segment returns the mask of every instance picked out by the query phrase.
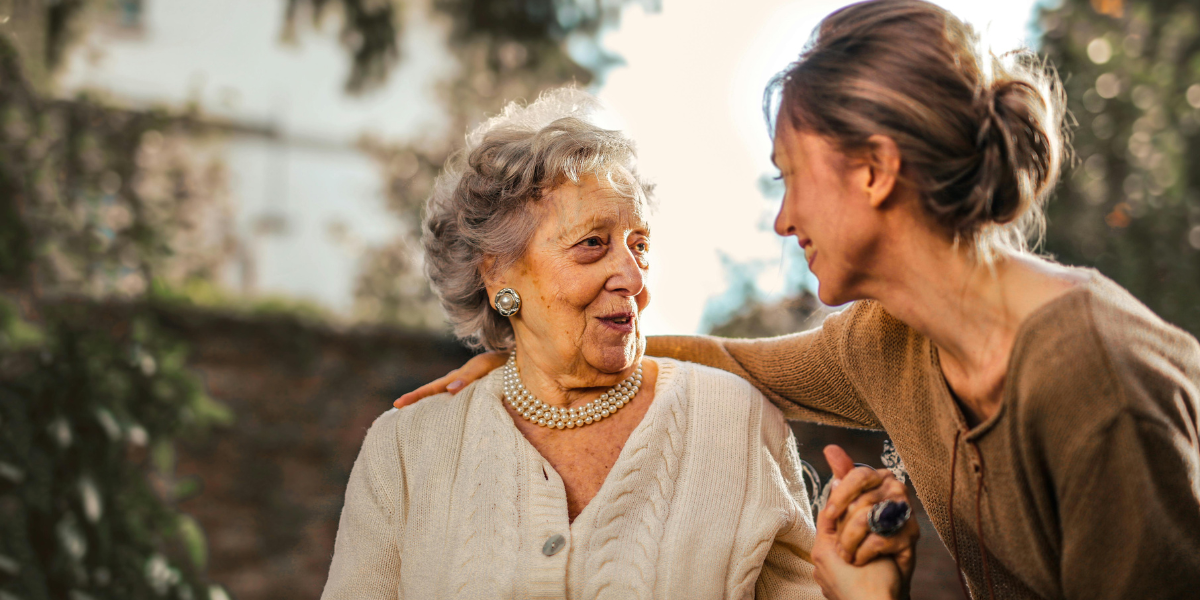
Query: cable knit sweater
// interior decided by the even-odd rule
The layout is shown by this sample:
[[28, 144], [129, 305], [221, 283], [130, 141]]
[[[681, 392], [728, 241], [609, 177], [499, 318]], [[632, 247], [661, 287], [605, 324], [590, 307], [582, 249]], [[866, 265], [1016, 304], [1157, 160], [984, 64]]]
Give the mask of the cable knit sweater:
[[974, 427], [968, 426], [942, 374], [935, 345], [871, 301], [857, 302], [813, 331], [770, 339], [738, 340], [698, 337], [650, 338], [648, 354], [671, 356], [725, 369], [751, 380], [791, 418], [886, 430], [894, 442], [935, 527], [960, 564], [974, 598], [1101, 600], [1199, 598], [1200, 590], [1200, 346], [1194, 337], [1164, 322], [1114, 282], [1089, 269], [1089, 281], [1042, 307], [1021, 324], [1011, 353], [1001, 407], [995, 415]]
[[500, 369], [452, 397], [444, 394], [380, 416], [370, 429], [350, 477], [323, 600], [405, 598], [637, 599], [642, 598], [820, 598], [809, 554], [815, 535], [792, 435], [781, 413], [747, 382], [722, 371], [661, 358], [653, 403], [628, 439], [599, 492], [573, 522], [568, 522], [566, 490], [558, 474], [521, 434], [502, 405]]

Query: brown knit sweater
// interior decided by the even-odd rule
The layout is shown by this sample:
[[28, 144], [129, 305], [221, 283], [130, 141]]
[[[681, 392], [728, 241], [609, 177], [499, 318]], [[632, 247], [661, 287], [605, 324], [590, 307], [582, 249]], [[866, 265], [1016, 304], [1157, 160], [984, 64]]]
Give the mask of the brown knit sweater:
[[970, 429], [941, 374], [937, 350], [930, 341], [870, 301], [857, 302], [813, 331], [770, 339], [732, 340], [707, 337], [651, 337], [647, 353], [702, 363], [739, 374], [764, 392], [789, 418], [854, 427], [884, 429], [891, 436], [938, 533], [957, 560], [975, 598], [1114, 599], [1200, 598], [1200, 347], [1194, 337], [1166, 323], [1112, 281], [1092, 271], [1089, 281], [1042, 307], [1020, 326], [1011, 355], [1001, 408], [992, 418]]

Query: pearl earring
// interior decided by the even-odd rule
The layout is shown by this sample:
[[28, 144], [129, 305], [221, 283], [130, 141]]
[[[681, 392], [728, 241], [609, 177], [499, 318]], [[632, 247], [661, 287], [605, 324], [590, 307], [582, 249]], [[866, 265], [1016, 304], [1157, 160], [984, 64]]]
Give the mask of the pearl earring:
[[494, 305], [497, 311], [503, 316], [510, 317], [518, 313], [521, 306], [521, 299], [518, 293], [514, 290], [510, 288], [505, 288], [497, 292], [494, 301]]

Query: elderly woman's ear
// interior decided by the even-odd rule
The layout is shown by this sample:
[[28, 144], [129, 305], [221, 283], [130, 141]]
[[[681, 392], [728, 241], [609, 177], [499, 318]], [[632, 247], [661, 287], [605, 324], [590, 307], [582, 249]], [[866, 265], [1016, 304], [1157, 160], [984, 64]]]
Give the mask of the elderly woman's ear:
[[493, 272], [496, 257], [489, 255], [484, 257], [480, 267], [490, 305], [502, 316], [509, 317], [516, 315], [519, 311], [521, 306], [520, 292], [510, 287], [504, 277]]
[[488, 301], [492, 306], [496, 305], [496, 293], [509, 286], [508, 281], [505, 281], [504, 274], [499, 274], [496, 271], [496, 257], [487, 254], [479, 263], [479, 274], [484, 280], [484, 287], [487, 291], [487, 295]]

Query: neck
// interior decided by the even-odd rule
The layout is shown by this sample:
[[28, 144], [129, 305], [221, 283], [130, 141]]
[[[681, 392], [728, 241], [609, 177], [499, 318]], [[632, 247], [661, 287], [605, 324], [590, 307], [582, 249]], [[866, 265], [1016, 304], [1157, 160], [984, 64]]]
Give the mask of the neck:
[[988, 349], [1006, 345], [1013, 338], [1021, 320], [1005, 289], [1005, 271], [1009, 270], [1008, 258], [1002, 256], [992, 265], [978, 264], [960, 250], [948, 246], [914, 254], [888, 277], [885, 284], [871, 296], [879, 301], [894, 315], [933, 341], [943, 353], [973, 371], [990, 362]]
[[603, 373], [593, 368], [580, 358], [568, 362], [571, 366], [566, 369], [531, 352], [516, 351], [516, 360], [520, 378], [527, 389], [544, 403], [552, 407], [567, 408], [584, 404], [596, 398], [621, 382], [635, 371], [642, 358], [640, 353], [635, 361], [628, 367], [616, 373]]
[[966, 250], [941, 237], [914, 235], [888, 249], [892, 258], [881, 263], [870, 279], [877, 282], [866, 296], [878, 300], [890, 313], [930, 339], [937, 348], [944, 377], [972, 420], [985, 420], [997, 411], [1001, 402], [1005, 376], [1017, 332], [1028, 315], [1068, 286], [1055, 287], [1048, 263], [1032, 257], [1008, 253], [1000, 255], [989, 265], [975, 259]]

